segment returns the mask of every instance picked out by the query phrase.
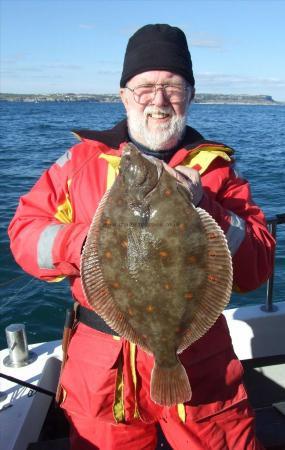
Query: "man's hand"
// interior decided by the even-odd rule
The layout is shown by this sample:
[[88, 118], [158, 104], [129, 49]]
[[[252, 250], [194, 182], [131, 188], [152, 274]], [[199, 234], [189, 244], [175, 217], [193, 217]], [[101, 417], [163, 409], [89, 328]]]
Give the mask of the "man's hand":
[[170, 167], [164, 163], [165, 169], [181, 183], [188, 191], [191, 197], [192, 203], [196, 206], [199, 204], [203, 196], [203, 189], [199, 172], [191, 168], [180, 165], [174, 169]]

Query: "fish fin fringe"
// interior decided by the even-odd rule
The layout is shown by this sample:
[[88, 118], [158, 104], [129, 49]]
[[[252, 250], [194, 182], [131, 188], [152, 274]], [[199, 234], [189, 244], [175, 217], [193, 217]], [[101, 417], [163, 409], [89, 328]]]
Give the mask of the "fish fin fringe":
[[189, 380], [185, 369], [179, 361], [176, 366], [169, 368], [160, 367], [155, 363], [152, 371], [150, 393], [151, 398], [154, 402], [165, 406], [169, 406], [190, 401], [192, 393]]
[[81, 280], [83, 290], [88, 302], [94, 311], [116, 332], [121, 336], [123, 336], [128, 340], [140, 346], [146, 351], [151, 353], [146, 345], [127, 321], [125, 317], [113, 300], [112, 296], [104, 279], [102, 272], [98, 254], [97, 245], [100, 229], [100, 221], [110, 190], [108, 190], [102, 198], [97, 209], [90, 227], [82, 253], [80, 266]]
[[205, 334], [211, 328], [227, 305], [230, 299], [232, 291], [232, 282], [233, 276], [232, 261], [226, 238], [223, 231], [210, 214], [200, 208], [196, 208], [201, 220], [207, 238], [208, 246], [207, 281], [201, 300], [199, 303], [200, 306], [192, 320], [191, 327], [185, 334], [176, 352], [180, 353]]

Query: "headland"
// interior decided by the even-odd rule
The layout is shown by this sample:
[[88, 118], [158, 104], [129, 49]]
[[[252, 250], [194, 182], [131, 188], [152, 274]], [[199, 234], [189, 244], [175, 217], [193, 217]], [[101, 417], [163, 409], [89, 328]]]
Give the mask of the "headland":
[[[36, 103], [43, 102], [86, 102], [109, 103], [117, 103], [121, 102], [119, 95], [113, 94], [84, 94], [66, 93], [44, 94], [24, 94], [4, 93], [0, 93], [0, 101], [9, 102], [32, 102]], [[197, 93], [194, 99], [194, 103], [207, 104], [234, 104], [257, 105], [284, 105], [284, 103], [276, 101], [269, 95], [249, 95], [243, 94], [239, 95], [219, 94]]]

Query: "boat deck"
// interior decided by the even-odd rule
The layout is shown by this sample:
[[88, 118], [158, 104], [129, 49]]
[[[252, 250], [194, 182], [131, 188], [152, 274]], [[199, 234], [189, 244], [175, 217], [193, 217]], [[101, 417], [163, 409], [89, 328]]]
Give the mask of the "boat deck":
[[[245, 381], [251, 403], [256, 412], [257, 424], [257, 435], [267, 450], [285, 450], [285, 353], [284, 349], [285, 341], [285, 302], [280, 302], [274, 312], [266, 313], [257, 306], [243, 307], [236, 310], [231, 309], [224, 312], [229, 326], [235, 350], [245, 369]], [[33, 391], [27, 387], [21, 386], [20, 382], [16, 383], [3, 379], [1, 383], [1, 390], [8, 395], [0, 404], [1, 421], [3, 425], [3, 438], [7, 445], [5, 450], [68, 450], [68, 425], [61, 410], [51, 403], [51, 397], [42, 393]], [[55, 392], [60, 369], [61, 349], [60, 341], [31, 345], [30, 349], [38, 354], [37, 360], [30, 365], [19, 369], [3, 367], [2, 372], [7, 375], [13, 376], [21, 380]], [[159, 440], [157, 449], [172, 450], [159, 429]], [[0, 359], [3, 360], [7, 354], [7, 349], [0, 352]], [[258, 334], [258, 347], [255, 339]]]
[[267, 449], [274, 450], [285, 450], [285, 359], [285, 355], [265, 358], [259, 358], [255, 360], [247, 360], [242, 362], [245, 370], [244, 380], [247, 388], [250, 401], [256, 413], [256, 433], [260, 440]]
[[[257, 420], [256, 427], [257, 435], [267, 450], [285, 450], [285, 351], [279, 352], [284, 349], [285, 339], [285, 302], [278, 303], [278, 309], [274, 312], [265, 314], [257, 307], [242, 307], [238, 311], [230, 310], [224, 312], [227, 319], [236, 352], [243, 364], [245, 371], [245, 382], [251, 403], [255, 410]], [[1, 417], [4, 433], [3, 437], [7, 440], [7, 450], [68, 450], [68, 424], [60, 408], [55, 408], [51, 398], [44, 394], [33, 392], [28, 388], [6, 380], [1, 380], [1, 390], [8, 394], [6, 400], [1, 402]], [[60, 341], [31, 345], [32, 350], [38, 353], [38, 359], [29, 366], [17, 369], [3, 367], [2, 372], [55, 392], [60, 368], [61, 350]], [[172, 450], [161, 432], [158, 428], [159, 439], [157, 449]], [[259, 339], [264, 345], [250, 345], [255, 341], [250, 337], [255, 335], [259, 329]], [[1, 361], [7, 354], [7, 349], [0, 352]], [[270, 320], [270, 326], [266, 323]]]
[[[276, 382], [280, 375], [284, 380], [285, 368], [285, 355], [275, 357], [243, 361], [245, 372], [245, 382], [249, 395], [251, 403], [255, 410], [256, 414], [256, 431], [259, 439], [267, 450], [285, 450], [285, 416], [278, 410], [278, 406], [281, 402], [285, 406], [285, 388]], [[61, 410], [52, 405], [41, 434], [40, 441], [29, 445], [28, 450], [69, 450], [68, 433], [68, 424]], [[171, 450], [172, 448], [167, 442], [160, 429], [158, 429], [158, 442], [157, 449]], [[50, 435], [57, 439], [50, 440]]]

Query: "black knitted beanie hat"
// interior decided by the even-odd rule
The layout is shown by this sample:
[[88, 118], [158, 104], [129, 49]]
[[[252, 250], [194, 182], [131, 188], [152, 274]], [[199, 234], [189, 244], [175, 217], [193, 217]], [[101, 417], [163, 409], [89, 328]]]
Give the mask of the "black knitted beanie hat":
[[165, 24], [155, 24], [153, 25], [147, 25], [139, 29], [129, 40], [126, 50], [124, 61], [123, 70], [120, 82], [120, 87], [124, 87], [129, 79], [140, 73], [153, 70], [164, 70], [179, 74], [183, 76], [188, 81], [191, 86], [194, 86], [195, 82], [192, 69], [192, 63], [185, 35], [181, 29]]

